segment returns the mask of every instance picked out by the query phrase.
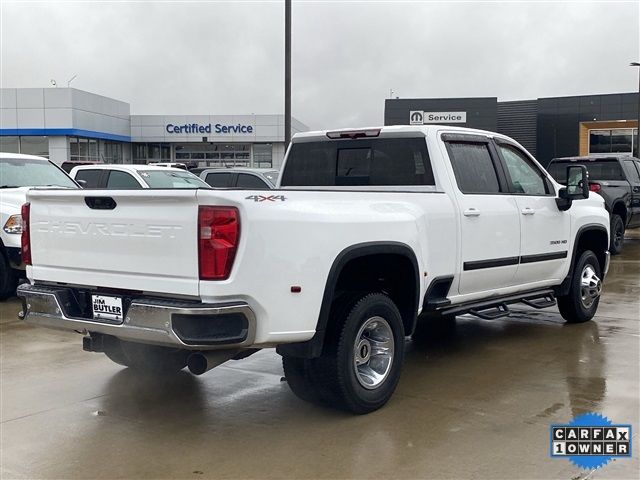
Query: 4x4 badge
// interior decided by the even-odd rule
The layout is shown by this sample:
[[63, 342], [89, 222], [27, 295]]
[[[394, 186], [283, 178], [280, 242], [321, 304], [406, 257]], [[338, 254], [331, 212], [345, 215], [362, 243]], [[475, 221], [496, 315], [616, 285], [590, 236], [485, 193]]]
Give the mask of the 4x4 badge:
[[245, 199], [249, 200], [253, 200], [255, 202], [260, 202], [269, 201], [273, 202], [280, 201], [285, 201], [286, 197], [282, 195], [251, 195], [245, 198]]

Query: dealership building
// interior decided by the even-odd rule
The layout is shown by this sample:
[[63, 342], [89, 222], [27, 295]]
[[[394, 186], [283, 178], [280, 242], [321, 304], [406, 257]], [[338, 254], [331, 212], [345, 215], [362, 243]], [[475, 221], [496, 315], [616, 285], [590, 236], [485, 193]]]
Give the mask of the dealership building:
[[[128, 103], [81, 90], [70, 88], [1, 88], [0, 93], [0, 151], [42, 155], [59, 164], [65, 161], [101, 161], [107, 163], [189, 162], [204, 166], [237, 166], [278, 168], [284, 156], [284, 115], [131, 115]], [[292, 118], [292, 133], [307, 131], [308, 127]]]
[[498, 101], [496, 97], [456, 98], [389, 99], [385, 102], [384, 125], [419, 124], [442, 124], [471, 127], [502, 133], [515, 139], [531, 152], [545, 166], [555, 157], [583, 155], [638, 154], [638, 121], [639, 95], [635, 93], [610, 94], [545, 98], [520, 101]]

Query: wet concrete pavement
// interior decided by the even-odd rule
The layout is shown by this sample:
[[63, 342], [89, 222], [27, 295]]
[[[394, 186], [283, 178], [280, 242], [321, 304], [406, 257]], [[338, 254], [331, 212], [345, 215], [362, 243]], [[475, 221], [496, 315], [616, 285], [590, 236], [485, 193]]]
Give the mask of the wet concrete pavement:
[[[198, 378], [184, 372], [173, 379], [149, 379], [110, 362], [104, 355], [82, 352], [80, 335], [28, 327], [16, 319], [19, 303], [14, 300], [0, 304], [1, 380], [1, 478], [548, 478], [571, 479], [596, 478], [638, 478], [640, 392], [640, 231], [628, 237], [622, 255], [614, 257], [596, 320], [586, 324], [565, 326], [555, 308], [536, 312], [519, 307], [511, 318], [489, 321], [460, 316], [454, 329], [433, 326], [428, 342], [408, 342], [408, 353], [401, 381], [392, 401], [379, 412], [358, 417], [310, 405], [297, 399], [282, 380], [281, 358], [269, 349], [241, 361], [230, 362]], [[633, 459], [618, 460], [592, 473], [574, 467], [568, 460], [549, 458], [549, 424], [568, 422], [574, 415], [589, 411], [601, 413], [617, 423], [631, 423], [634, 427]]]

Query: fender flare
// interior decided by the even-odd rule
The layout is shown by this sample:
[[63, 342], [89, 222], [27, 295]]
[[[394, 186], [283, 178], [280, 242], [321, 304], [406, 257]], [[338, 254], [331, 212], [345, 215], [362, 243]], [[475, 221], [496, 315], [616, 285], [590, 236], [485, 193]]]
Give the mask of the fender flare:
[[624, 212], [623, 224], [626, 226], [630, 219], [629, 216], [629, 210], [625, 200], [619, 198], [612, 204], [611, 209], [609, 213], [612, 215], [614, 214], [614, 210], [620, 205]]
[[415, 288], [411, 330], [414, 328], [419, 307], [421, 285], [420, 280], [420, 271], [415, 253], [411, 247], [404, 243], [392, 241], [382, 241], [378, 242], [368, 242], [351, 245], [340, 252], [334, 260], [328, 274], [326, 282], [316, 328], [316, 332], [310, 340], [303, 342], [278, 345], [277, 352], [282, 355], [306, 358], [315, 358], [321, 355], [330, 312], [335, 292], [335, 288], [341, 273], [346, 265], [352, 260], [370, 255], [385, 254], [399, 255], [408, 259], [413, 267], [415, 279]]
[[605, 227], [599, 224], [586, 224], [579, 228], [576, 234], [571, 256], [570, 259], [570, 266], [568, 274], [558, 288], [556, 295], [561, 296], [566, 295], [570, 289], [571, 279], [573, 275], [577, 250], [580, 238], [585, 233], [591, 231], [598, 231], [603, 232], [607, 240], [607, 248], [608, 246], [609, 236]]

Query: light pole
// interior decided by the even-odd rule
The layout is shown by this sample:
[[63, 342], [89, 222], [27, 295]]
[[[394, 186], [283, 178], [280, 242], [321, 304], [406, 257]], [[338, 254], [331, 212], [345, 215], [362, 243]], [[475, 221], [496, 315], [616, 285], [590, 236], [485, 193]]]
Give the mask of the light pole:
[[285, 95], [284, 142], [285, 150], [287, 149], [291, 139], [291, 0], [285, 0], [285, 90]]
[[[638, 144], [640, 141], [640, 68], [638, 69], [639, 73], [638, 96], [638, 110], [637, 115], [638, 123], [636, 131], [637, 131], [636, 137], [635, 152], [636, 157], [640, 158], [640, 148]], [[628, 66], [636, 67], [640, 67], [640, 62], [631, 62]], [[632, 138], [633, 140], [633, 133]]]

